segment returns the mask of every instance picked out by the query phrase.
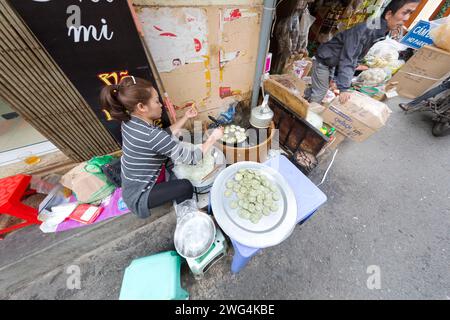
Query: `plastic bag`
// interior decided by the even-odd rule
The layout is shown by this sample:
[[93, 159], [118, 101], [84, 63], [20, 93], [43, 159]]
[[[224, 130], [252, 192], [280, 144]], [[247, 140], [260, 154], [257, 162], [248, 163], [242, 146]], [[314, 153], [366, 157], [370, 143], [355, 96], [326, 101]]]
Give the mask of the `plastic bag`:
[[64, 175], [61, 179], [61, 184], [70, 189], [74, 192], [79, 202], [84, 203], [97, 203], [99, 202], [111, 194], [116, 188], [113, 184], [109, 182], [102, 171], [101, 166], [108, 162], [106, 162], [97, 158], [91, 161], [81, 163]]
[[209, 216], [204, 213], [199, 212], [196, 201], [192, 199], [183, 202], [175, 206], [175, 209], [177, 217], [177, 223], [175, 231], [174, 240], [175, 247], [178, 253], [184, 257], [188, 257], [192, 258], [201, 256], [208, 248], [214, 240], [215, 232], [215, 228], [213, 220]]
[[305, 8], [302, 14], [299, 25], [299, 38], [295, 51], [299, 51], [304, 50], [306, 49], [308, 45], [308, 41], [309, 31], [314, 22], [315, 22], [316, 18], [310, 14], [308, 8]]
[[399, 58], [398, 47], [395, 40], [389, 39], [375, 44], [369, 51], [365, 58], [367, 65], [372, 68], [382, 68], [390, 65], [396, 62]]
[[39, 227], [42, 232], [46, 233], [55, 232], [59, 224], [69, 217], [69, 216], [75, 209], [78, 205], [78, 203], [72, 203], [62, 204], [58, 206], [52, 207], [52, 211], [45, 214], [41, 214], [39, 217], [43, 222]]
[[434, 28], [430, 31], [430, 35], [433, 40], [434, 44], [438, 47], [445, 50], [450, 51], [450, 19], [448, 18], [443, 19], [445, 20], [440, 19], [442, 24], [441, 25]]
[[394, 73], [405, 63], [401, 60], [399, 60], [399, 52], [407, 49], [408, 47], [393, 39], [388, 37], [388, 38], [382, 41], [376, 43], [369, 51], [365, 58], [365, 61], [368, 66], [372, 68], [389, 68], [388, 74]]
[[362, 72], [359, 76], [358, 78], [358, 82], [359, 82], [366, 86], [375, 86], [379, 85], [383, 83], [390, 78], [390, 73], [386, 72], [386, 70], [381, 68], [373, 68]]
[[308, 44], [308, 37], [310, 28], [316, 19], [309, 12], [307, 8], [303, 10], [296, 10], [289, 16], [279, 21], [276, 25], [273, 38], [277, 41], [279, 51], [279, 55], [273, 69], [275, 73], [281, 73], [289, 57], [294, 53], [305, 52]]
[[58, 174], [49, 174], [48, 176], [42, 177], [36, 176], [32, 176], [30, 184], [30, 189], [35, 189], [37, 193], [44, 194], [48, 194], [56, 187], [60, 180], [62, 176]]
[[314, 112], [309, 109], [308, 110], [306, 118], [306, 121], [310, 123], [311, 125], [317, 129], [319, 129], [322, 127], [323, 123], [323, 119], [321, 116]]
[[177, 218], [177, 222], [178, 221], [186, 215], [190, 214], [194, 214], [198, 212], [198, 208], [196, 200], [192, 199], [188, 199], [179, 204], [175, 204], [174, 206]]

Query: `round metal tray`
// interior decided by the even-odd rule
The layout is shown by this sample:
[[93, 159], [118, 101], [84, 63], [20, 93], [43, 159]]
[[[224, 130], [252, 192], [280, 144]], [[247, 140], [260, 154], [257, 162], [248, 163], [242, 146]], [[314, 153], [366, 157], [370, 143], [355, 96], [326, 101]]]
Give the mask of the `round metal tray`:
[[[211, 204], [213, 212], [217, 222], [224, 232], [231, 238], [246, 246], [257, 248], [262, 248], [277, 245], [288, 237], [292, 232], [296, 224], [297, 210], [297, 205], [294, 193], [285, 179], [275, 170], [265, 165], [254, 162], [245, 161], [236, 163], [223, 170], [217, 177], [211, 190]], [[279, 190], [281, 198], [278, 202], [279, 210], [267, 216], [263, 216], [259, 222], [255, 224], [248, 220], [240, 218], [237, 213], [238, 209], [231, 209], [230, 202], [236, 199], [235, 193], [230, 199], [224, 196], [226, 182], [234, 178], [235, 173], [240, 169], [250, 169], [257, 170], [268, 178]]]
[[176, 250], [182, 257], [187, 258], [195, 259], [202, 256], [210, 248], [214, 241], [216, 233], [215, 225], [212, 219], [206, 214], [199, 212], [187, 214], [177, 222], [174, 237], [174, 243]]

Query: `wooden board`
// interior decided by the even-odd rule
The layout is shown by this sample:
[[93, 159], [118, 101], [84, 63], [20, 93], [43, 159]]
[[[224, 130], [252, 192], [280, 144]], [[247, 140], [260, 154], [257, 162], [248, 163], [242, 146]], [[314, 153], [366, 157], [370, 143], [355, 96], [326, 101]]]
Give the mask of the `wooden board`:
[[[293, 112], [302, 118], [306, 118], [308, 107], [309, 109], [309, 103], [302, 97], [304, 92], [305, 86], [304, 82], [290, 75], [281, 75], [283, 76], [272, 75], [268, 80], [264, 81], [264, 87], [265, 91], [277, 99]], [[295, 94], [291, 91], [293, 86], [299, 91]], [[286, 85], [286, 81], [290, 83], [290, 88], [279, 81], [283, 81]]]

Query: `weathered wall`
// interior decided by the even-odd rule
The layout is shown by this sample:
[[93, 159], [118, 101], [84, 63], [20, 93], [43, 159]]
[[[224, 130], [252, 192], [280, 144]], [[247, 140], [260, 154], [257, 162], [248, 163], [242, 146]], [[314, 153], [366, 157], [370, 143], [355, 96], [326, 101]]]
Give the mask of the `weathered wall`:
[[146, 42], [149, 47], [156, 64], [164, 85], [173, 103], [180, 108], [178, 114], [183, 114], [182, 108], [188, 103], [194, 101], [199, 109], [201, 119], [206, 119], [208, 114], [215, 115], [220, 111], [226, 110], [231, 102], [249, 98], [251, 94], [256, 61], [262, 8], [262, 0], [238, 1], [194, 1], [187, 1], [181, 0], [171, 1], [169, 6], [166, 1], [144, 0], [132, 0], [140, 21], [143, 26]]

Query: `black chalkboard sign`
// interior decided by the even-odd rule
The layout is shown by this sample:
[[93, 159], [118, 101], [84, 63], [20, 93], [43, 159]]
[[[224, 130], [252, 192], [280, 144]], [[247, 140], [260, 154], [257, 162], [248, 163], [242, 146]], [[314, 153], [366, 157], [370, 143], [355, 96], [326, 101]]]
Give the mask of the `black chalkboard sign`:
[[[117, 83], [123, 76], [132, 75], [150, 80], [156, 89], [156, 84], [130, 11], [129, 5], [126, 0], [9, 0], [10, 4], [17, 12], [92, 108], [99, 119], [117, 141], [121, 144], [120, 124], [115, 121], [109, 121], [107, 113], [102, 110], [99, 101], [99, 93], [104, 84]], [[164, 124], [168, 123], [167, 115], [163, 109]]]

